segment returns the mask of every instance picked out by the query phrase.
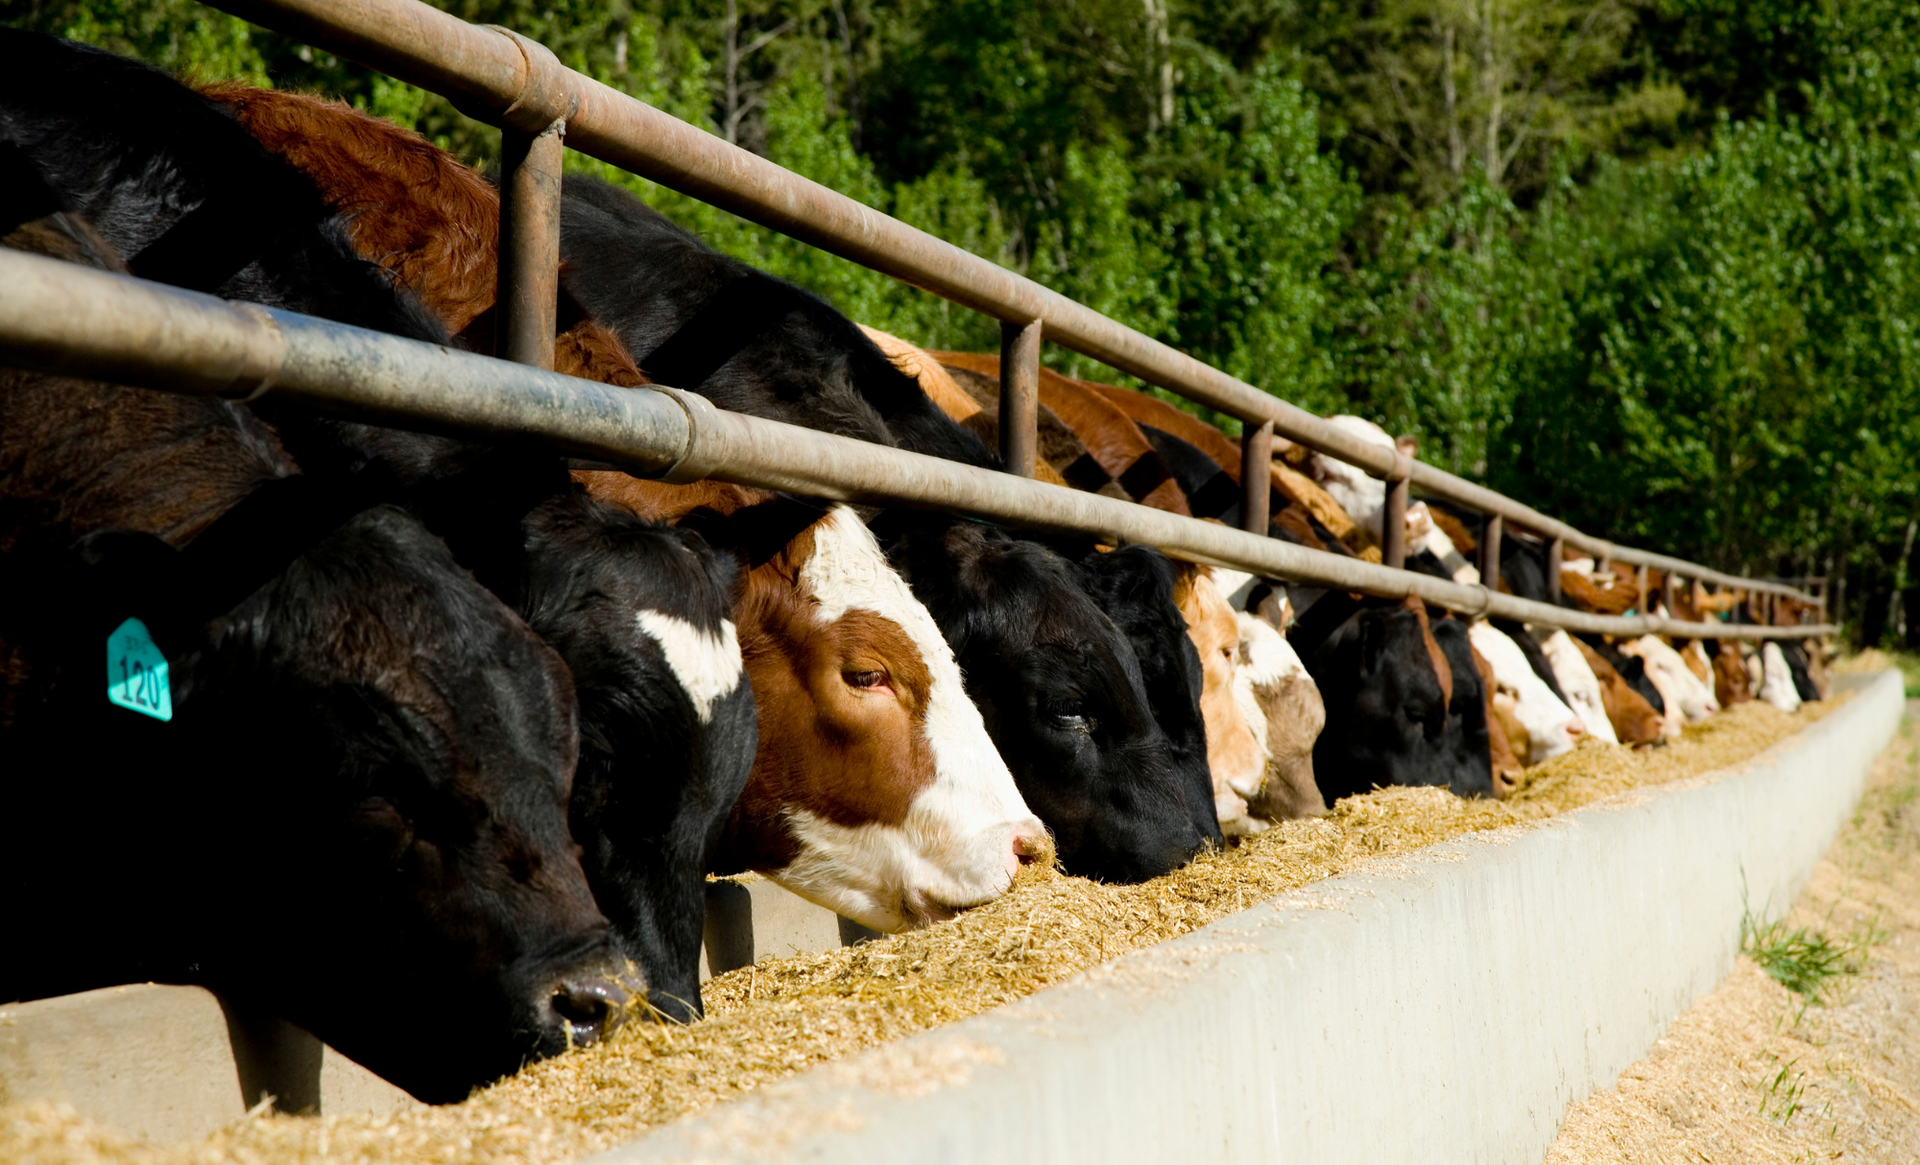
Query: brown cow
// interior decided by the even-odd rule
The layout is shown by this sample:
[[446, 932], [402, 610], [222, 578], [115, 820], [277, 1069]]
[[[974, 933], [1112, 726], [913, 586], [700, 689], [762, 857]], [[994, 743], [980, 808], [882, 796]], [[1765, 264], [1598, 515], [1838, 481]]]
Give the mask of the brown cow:
[[[1160, 455], [1125, 413], [1075, 380], [1042, 367], [1040, 371], [1040, 403], [1052, 411], [1080, 439], [1108, 477], [1120, 484], [1130, 498], [1155, 509], [1191, 516], [1186, 499]], [[998, 356], [937, 351], [928, 353], [941, 364], [998, 380], [999, 372]]]
[[1723, 709], [1753, 699], [1749, 674], [1739, 649], [1732, 641], [1722, 641], [1712, 661], [1712, 679], [1716, 697]]
[[[227, 81], [204, 88], [204, 95], [227, 106], [248, 132], [307, 176], [348, 221], [353, 245], [360, 254], [384, 266], [444, 322], [449, 332], [474, 351], [493, 352], [500, 206], [498, 194], [484, 177], [413, 132], [334, 101]], [[619, 338], [573, 309], [565, 310], [555, 342], [556, 371], [629, 388], [647, 383]]]
[[740, 650], [758, 709], [760, 734], [751, 776], [722, 831], [714, 873], [758, 870], [803, 896], [877, 930], [896, 931], [930, 923], [1005, 892], [1022, 862], [1052, 857], [1048, 834], [1024, 803], [965, 690], [952, 649], [858, 518], [843, 505], [821, 513], [758, 491], [714, 482], [674, 487], [608, 471], [577, 474], [596, 497], [658, 521], [691, 521], [722, 546], [747, 531], [743, 552], [755, 561], [734, 612]]
[[1232, 610], [1214, 584], [1211, 568], [1176, 562], [1175, 598], [1201, 662], [1203, 678], [1201, 710], [1206, 732], [1208, 765], [1212, 776], [1216, 810], [1224, 833], [1230, 836], [1261, 832], [1265, 826], [1250, 819], [1243, 789], [1257, 788], [1265, 765], [1257, 737], [1235, 696], [1235, 668], [1239, 652], [1240, 630]]
[[1491, 771], [1496, 797], [1506, 797], [1518, 788], [1520, 775], [1524, 767], [1518, 758], [1521, 751], [1530, 748], [1530, 741], [1518, 718], [1514, 698], [1498, 690], [1498, 682], [1491, 663], [1476, 649], [1470, 647], [1475, 668], [1481, 679], [1485, 695]]
[[1263, 617], [1240, 611], [1235, 617], [1239, 633], [1234, 694], [1257, 738], [1266, 761], [1257, 787], [1241, 790], [1253, 815], [1272, 820], [1325, 815], [1326, 806], [1314, 777], [1313, 749], [1327, 716], [1316, 684], [1283, 634]]
[[1630, 746], [1647, 746], [1663, 737], [1664, 719], [1643, 696], [1636, 692], [1609, 662], [1587, 644], [1576, 637], [1573, 641], [1599, 681], [1606, 713], [1621, 743]]

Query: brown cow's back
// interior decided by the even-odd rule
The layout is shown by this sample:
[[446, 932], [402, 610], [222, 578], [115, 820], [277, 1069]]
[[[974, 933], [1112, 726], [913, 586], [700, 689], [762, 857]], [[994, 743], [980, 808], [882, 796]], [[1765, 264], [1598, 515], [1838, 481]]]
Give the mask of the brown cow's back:
[[[204, 95], [227, 106], [249, 133], [316, 183], [324, 200], [344, 214], [356, 252], [391, 271], [400, 285], [415, 295], [474, 351], [493, 351], [500, 198], [485, 178], [416, 133], [336, 102], [228, 81], [206, 87]], [[556, 338], [555, 370], [627, 388], [648, 383], [618, 338], [589, 319], [570, 320]]]
[[[1072, 379], [1044, 368], [1040, 369], [1040, 403], [1050, 409], [1078, 437], [1108, 476], [1121, 485], [1128, 496], [1144, 505], [1185, 516], [1192, 516], [1186, 500], [1157, 451], [1123, 411]], [[997, 355], [935, 352], [930, 354], [945, 366], [971, 371], [997, 380], [1000, 371]]]

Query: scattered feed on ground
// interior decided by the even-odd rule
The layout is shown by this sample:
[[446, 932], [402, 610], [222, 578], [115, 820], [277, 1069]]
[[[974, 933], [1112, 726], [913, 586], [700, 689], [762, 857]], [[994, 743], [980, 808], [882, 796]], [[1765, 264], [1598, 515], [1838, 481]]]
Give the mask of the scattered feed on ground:
[[571, 1160], [638, 1136], [653, 1127], [835, 1058], [972, 1015], [1027, 995], [1119, 955], [1184, 933], [1307, 883], [1462, 834], [1538, 820], [1624, 791], [1679, 779], [1745, 761], [1833, 710], [1835, 699], [1786, 715], [1760, 702], [1743, 704], [1692, 728], [1667, 747], [1642, 752], [1592, 742], [1528, 772], [1528, 782], [1506, 801], [1463, 801], [1440, 789], [1390, 789], [1340, 802], [1327, 818], [1291, 822], [1141, 886], [1109, 886], [1029, 868], [1009, 896], [938, 926], [816, 956], [766, 961], [714, 979], [704, 987], [710, 1019], [690, 1026], [632, 1024], [603, 1044], [531, 1067], [458, 1105], [412, 1111], [392, 1118], [262, 1116], [238, 1122], [204, 1140], [166, 1147], [134, 1144], [93, 1127], [68, 1109], [43, 1104], [0, 1110], [0, 1158], [31, 1165], [86, 1161], [171, 1165], [175, 1162], [419, 1162], [456, 1160], [522, 1165]]
[[1694, 1003], [1645, 1059], [1624, 1071], [1618, 1086], [1572, 1105], [1546, 1165], [1622, 1165], [1646, 1162], [1793, 1163], [1830, 1160], [1897, 1163], [1920, 1161], [1920, 731], [1911, 718], [1875, 766], [1863, 802], [1787, 916], [1750, 927], [1745, 953], [1726, 983]]

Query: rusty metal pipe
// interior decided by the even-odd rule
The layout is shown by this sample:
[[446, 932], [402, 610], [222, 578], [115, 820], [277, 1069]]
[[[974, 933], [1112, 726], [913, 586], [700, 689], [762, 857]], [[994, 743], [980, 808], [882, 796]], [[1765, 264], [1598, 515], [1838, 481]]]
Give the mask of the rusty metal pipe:
[[1270, 421], [1256, 425], [1250, 424], [1243, 429], [1241, 450], [1242, 529], [1263, 536], [1269, 532], [1272, 483], [1272, 445], [1273, 427]]
[[[851, 502], [947, 509], [1017, 525], [1150, 544], [1189, 560], [1386, 597], [1416, 596], [1434, 605], [1598, 633], [1727, 635], [1722, 627], [1598, 616], [1559, 608], [1323, 552], [1122, 501], [758, 418], [720, 411], [702, 397], [672, 389], [624, 389], [292, 313], [241, 304], [25, 253], [0, 250], [0, 363], [151, 388], [251, 399], [267, 393], [357, 420], [486, 438], [535, 438], [558, 451], [681, 482], [707, 477]], [[1775, 629], [1772, 636], [1823, 634], [1823, 629]]]
[[1380, 511], [1380, 561], [1399, 571], [1407, 562], [1407, 478], [1413, 477], [1413, 459], [1401, 454], [1394, 464], [1394, 474], [1386, 479], [1386, 507]]
[[1479, 565], [1482, 584], [1497, 590], [1501, 572], [1500, 562], [1505, 520], [1497, 514], [1487, 516], [1481, 544]]
[[536, 134], [506, 127], [502, 139], [501, 202], [497, 300], [496, 355], [518, 363], [549, 370], [553, 369], [558, 291], [564, 122], [554, 121]]
[[998, 410], [999, 450], [1005, 470], [1023, 478], [1034, 478], [1036, 473], [1040, 343], [1042, 338], [1042, 325], [1037, 319], [1023, 324], [1005, 322], [1001, 324], [1000, 390]]
[[[1049, 340], [1249, 423], [1272, 421], [1278, 434], [1386, 478], [1394, 469], [1394, 454], [1004, 268], [917, 230], [564, 67], [545, 49], [512, 33], [473, 25], [415, 0], [216, 0], [217, 7], [447, 96], [473, 117], [534, 132], [556, 120], [568, 121], [572, 147], [711, 204], [1009, 323], [1043, 322]], [[1664, 555], [1619, 547], [1430, 465], [1416, 464], [1411, 481], [1425, 493], [1476, 508], [1596, 556], [1690, 573], [1766, 593], [1802, 595], [1788, 587], [1709, 572]]]

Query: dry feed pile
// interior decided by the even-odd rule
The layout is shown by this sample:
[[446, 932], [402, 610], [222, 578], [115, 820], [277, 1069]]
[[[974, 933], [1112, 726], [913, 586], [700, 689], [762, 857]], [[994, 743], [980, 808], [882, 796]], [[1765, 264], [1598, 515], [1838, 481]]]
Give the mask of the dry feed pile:
[[704, 988], [710, 1019], [690, 1026], [631, 1024], [606, 1043], [531, 1067], [458, 1105], [416, 1110], [390, 1118], [265, 1116], [243, 1120], [202, 1141], [162, 1147], [134, 1143], [104, 1132], [65, 1108], [44, 1103], [0, 1109], [0, 1160], [25, 1164], [108, 1161], [163, 1165], [190, 1162], [560, 1162], [603, 1150], [666, 1122], [824, 1062], [1019, 999], [1106, 960], [1181, 934], [1310, 882], [1465, 833], [1533, 821], [1635, 788], [1664, 783], [1744, 761], [1830, 712], [1842, 702], [1836, 698], [1786, 715], [1758, 701], [1737, 706], [1693, 728], [1667, 747], [1644, 753], [1592, 742], [1527, 772], [1528, 782], [1506, 801], [1464, 801], [1438, 789], [1390, 789], [1343, 801], [1324, 819], [1290, 822], [1144, 885], [1108, 886], [1030, 868], [1008, 896], [939, 926], [817, 956], [765, 962], [716, 978]]

